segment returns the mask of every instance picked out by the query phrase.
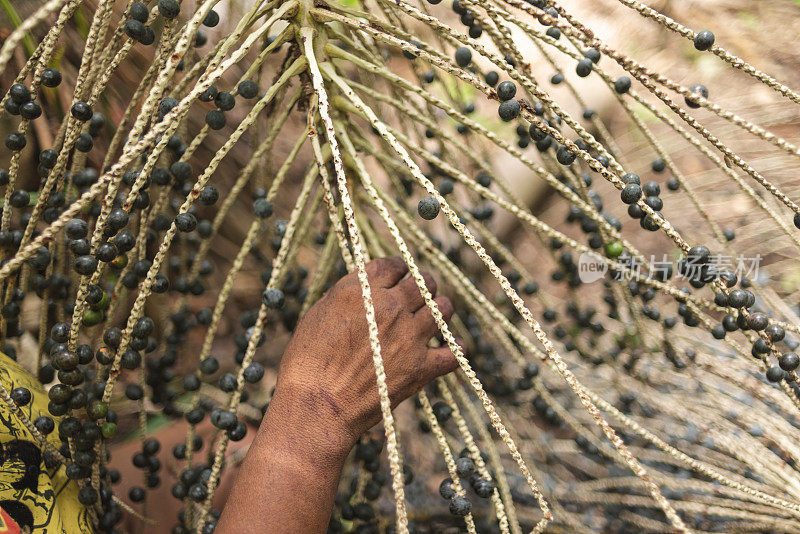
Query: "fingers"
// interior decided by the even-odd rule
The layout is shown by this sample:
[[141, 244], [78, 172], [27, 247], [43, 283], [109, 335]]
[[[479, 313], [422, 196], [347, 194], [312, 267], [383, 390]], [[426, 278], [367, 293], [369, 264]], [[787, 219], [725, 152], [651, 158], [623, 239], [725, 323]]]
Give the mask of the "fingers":
[[[396, 289], [400, 295], [400, 298], [409, 312], [414, 313], [426, 304], [415, 279], [411, 275], [397, 284]], [[433, 277], [429, 273], [423, 272], [422, 275], [426, 286], [431, 295], [435, 296], [437, 289], [437, 285]]]
[[408, 271], [408, 267], [402, 258], [396, 256], [376, 259], [367, 264], [366, 269], [370, 283], [382, 288], [390, 288], [396, 285]]
[[454, 355], [448, 346], [445, 346], [428, 349], [427, 356], [427, 364], [426, 369], [429, 373], [426, 378], [429, 383], [437, 377], [447, 374], [457, 369], [459, 365]]
[[[419, 326], [424, 337], [428, 339], [437, 333], [438, 327], [434, 319], [430, 309], [426, 304], [414, 314], [414, 319]], [[433, 299], [442, 315], [445, 322], [449, 322], [454, 312], [454, 308], [452, 303], [448, 297], [444, 296], [440, 296]]]

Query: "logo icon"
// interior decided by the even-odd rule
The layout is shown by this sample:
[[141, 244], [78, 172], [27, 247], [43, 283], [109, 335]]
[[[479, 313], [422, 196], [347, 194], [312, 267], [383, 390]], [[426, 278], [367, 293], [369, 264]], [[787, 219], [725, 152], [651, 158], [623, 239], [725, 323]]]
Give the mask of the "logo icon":
[[585, 252], [580, 255], [578, 262], [578, 276], [582, 283], [588, 283], [594, 282], [603, 278], [608, 270], [608, 265], [603, 257], [595, 253]]

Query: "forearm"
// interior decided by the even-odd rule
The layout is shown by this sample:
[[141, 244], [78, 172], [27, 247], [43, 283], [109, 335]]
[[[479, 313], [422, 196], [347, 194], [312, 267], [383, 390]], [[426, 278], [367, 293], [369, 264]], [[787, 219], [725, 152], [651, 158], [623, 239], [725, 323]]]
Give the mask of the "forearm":
[[336, 425], [332, 424], [324, 406], [308, 392], [282, 392], [279, 387], [243, 464], [225, 507], [216, 531], [222, 534], [255, 532], [262, 533], [323, 533], [327, 528], [344, 460], [352, 447], [352, 439]]

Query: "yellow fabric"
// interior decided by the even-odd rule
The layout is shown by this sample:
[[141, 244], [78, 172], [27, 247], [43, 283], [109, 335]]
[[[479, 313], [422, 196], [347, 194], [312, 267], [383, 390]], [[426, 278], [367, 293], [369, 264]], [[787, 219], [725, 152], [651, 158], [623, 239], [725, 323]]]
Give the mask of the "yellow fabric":
[[[22, 529], [38, 533], [59, 533], [74, 534], [89, 533], [93, 531], [87, 509], [77, 499], [79, 487], [77, 483], [68, 479], [65, 474], [65, 465], [49, 470], [45, 467], [42, 449], [27, 429], [4, 403], [0, 401], [0, 507], [17, 522]], [[32, 401], [21, 409], [32, 421], [42, 415], [49, 415], [47, 410], [48, 396], [39, 382], [15, 362], [0, 353], [0, 382], [7, 391], [20, 387], [28, 388], [32, 395]], [[56, 447], [60, 447], [57, 429], [47, 438]]]

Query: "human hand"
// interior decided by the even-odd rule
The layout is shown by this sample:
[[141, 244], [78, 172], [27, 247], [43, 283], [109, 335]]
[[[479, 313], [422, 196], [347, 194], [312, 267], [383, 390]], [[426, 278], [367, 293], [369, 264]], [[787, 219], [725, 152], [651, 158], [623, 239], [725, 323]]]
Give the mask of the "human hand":
[[[282, 359], [273, 403], [282, 397], [291, 398], [293, 404], [302, 403], [310, 409], [309, 417], [323, 415], [329, 425], [339, 429], [344, 437], [344, 443], [352, 446], [358, 437], [380, 420], [379, 398], [362, 293], [356, 273], [351, 273], [340, 280], [307, 312], [298, 325]], [[458, 365], [449, 347], [429, 348], [428, 343], [438, 329], [413, 277], [405, 277], [408, 271], [404, 261], [398, 257], [373, 260], [366, 268], [371, 290], [389, 395], [393, 407], [439, 376], [454, 370]], [[446, 322], [453, 315], [453, 305], [447, 297], [439, 296], [434, 299]], [[435, 296], [437, 287], [430, 274], [423, 273], [428, 290]]]
[[[220, 533], [259, 532], [326, 532], [344, 460], [359, 437], [380, 420], [380, 404], [363, 300], [357, 275], [353, 273], [342, 278], [302, 318], [282, 358], [276, 388], [260, 428], [242, 466], [216, 531]], [[389, 396], [393, 407], [437, 377], [455, 369], [458, 363], [448, 347], [429, 348], [428, 343], [438, 328], [413, 278], [404, 278], [408, 269], [401, 258], [385, 258], [370, 262], [366, 269], [370, 284]], [[434, 299], [446, 321], [453, 315], [453, 305], [447, 297], [439, 296]], [[427, 288], [435, 296], [437, 286], [431, 276], [424, 275]]]

